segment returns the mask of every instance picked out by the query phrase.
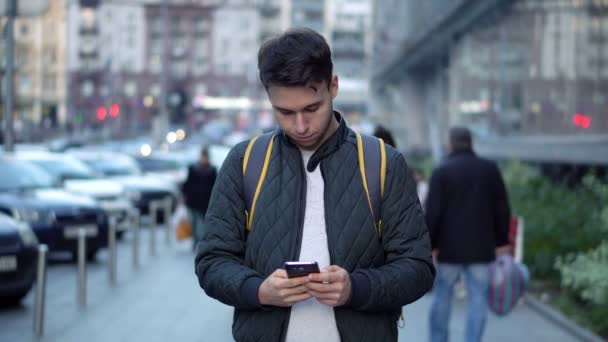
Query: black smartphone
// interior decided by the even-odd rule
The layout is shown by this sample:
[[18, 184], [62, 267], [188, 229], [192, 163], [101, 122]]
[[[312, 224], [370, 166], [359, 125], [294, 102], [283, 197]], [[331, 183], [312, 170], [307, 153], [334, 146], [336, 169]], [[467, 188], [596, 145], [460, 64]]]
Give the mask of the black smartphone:
[[285, 269], [289, 278], [295, 278], [305, 276], [311, 273], [320, 273], [320, 271], [317, 262], [285, 262]]

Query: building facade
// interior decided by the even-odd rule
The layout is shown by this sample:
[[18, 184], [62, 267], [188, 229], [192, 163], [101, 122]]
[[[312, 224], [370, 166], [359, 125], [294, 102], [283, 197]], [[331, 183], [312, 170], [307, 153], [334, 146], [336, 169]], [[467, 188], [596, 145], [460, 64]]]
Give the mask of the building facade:
[[[481, 153], [500, 158], [515, 158], [539, 161], [573, 163], [608, 163], [608, 156], [600, 150], [608, 148], [608, 123], [606, 91], [608, 83], [606, 39], [608, 35], [608, 3], [599, 1], [490, 0], [486, 1], [455, 1], [452, 8], [437, 9], [427, 29], [402, 36], [395, 47], [387, 47], [391, 54], [375, 58], [387, 60], [375, 70], [373, 85], [374, 100], [409, 123], [400, 129], [400, 135], [407, 145], [433, 151], [436, 161], [445, 149], [447, 130], [452, 124], [469, 126], [476, 135], [477, 148]], [[409, 11], [424, 19], [424, 10]], [[376, 30], [381, 42], [386, 32]], [[384, 53], [382, 46], [376, 46], [376, 54]], [[386, 121], [400, 122], [387, 114]], [[436, 1], [427, 1], [430, 8]]]
[[[16, 18], [14, 26], [15, 52], [14, 58], [15, 64], [14, 85], [15, 89], [14, 112], [14, 124], [17, 141], [26, 141], [40, 138], [44, 130], [52, 127], [56, 127], [65, 121], [67, 113], [66, 102], [66, 77], [67, 73], [65, 60], [66, 48], [66, 1], [62, 0], [49, 1], [49, 7], [47, 12], [41, 16]], [[4, 60], [4, 38], [0, 50], [0, 57]], [[5, 19], [1, 19], [0, 25], [4, 26]]]

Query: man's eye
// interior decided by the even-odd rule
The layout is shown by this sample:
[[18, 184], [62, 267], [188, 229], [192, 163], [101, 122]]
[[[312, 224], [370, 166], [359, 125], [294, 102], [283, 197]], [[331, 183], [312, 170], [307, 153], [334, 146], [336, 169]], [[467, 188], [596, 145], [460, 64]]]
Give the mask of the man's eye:
[[309, 112], [315, 112], [320, 108], [317, 106], [313, 107], [310, 107], [306, 108], [306, 111]]

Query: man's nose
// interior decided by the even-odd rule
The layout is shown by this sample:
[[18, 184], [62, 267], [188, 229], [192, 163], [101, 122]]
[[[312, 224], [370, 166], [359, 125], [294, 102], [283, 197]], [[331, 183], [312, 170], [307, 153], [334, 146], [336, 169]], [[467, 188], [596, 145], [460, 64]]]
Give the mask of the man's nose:
[[297, 134], [302, 135], [306, 133], [308, 126], [306, 121], [302, 113], [296, 113], [295, 120], [295, 129]]

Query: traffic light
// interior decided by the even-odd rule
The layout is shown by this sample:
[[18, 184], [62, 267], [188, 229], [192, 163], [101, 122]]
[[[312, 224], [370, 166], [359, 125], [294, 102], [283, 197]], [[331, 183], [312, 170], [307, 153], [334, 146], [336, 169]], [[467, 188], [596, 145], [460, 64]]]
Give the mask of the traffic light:
[[588, 116], [580, 113], [575, 113], [573, 117], [573, 121], [574, 125], [584, 128], [589, 128], [591, 125], [591, 117]]
[[120, 105], [115, 103], [113, 103], [110, 107], [109, 113], [111, 117], [118, 117], [120, 113]]
[[106, 106], [102, 106], [98, 107], [96, 115], [97, 115], [97, 119], [100, 121], [104, 121], [106, 119], [107, 115], [107, 109], [104, 107]]

